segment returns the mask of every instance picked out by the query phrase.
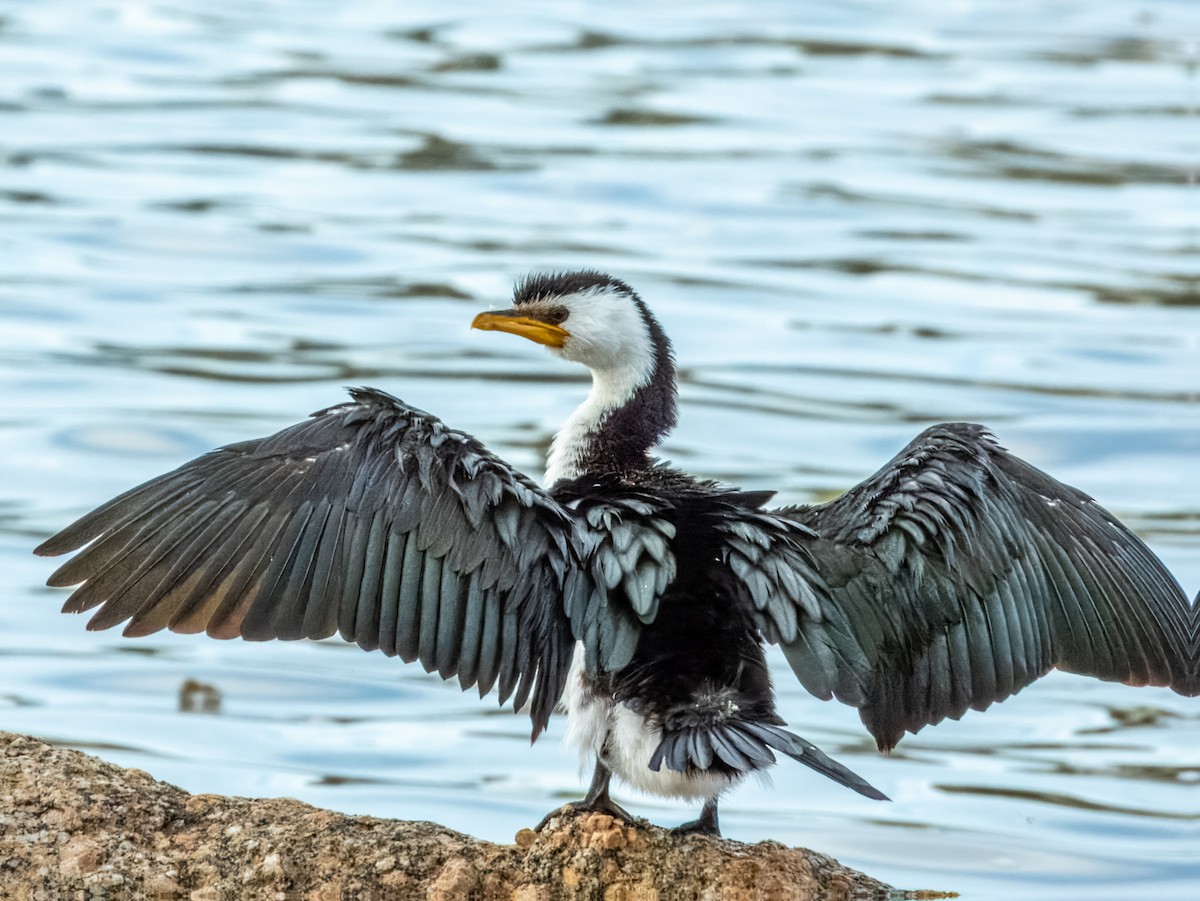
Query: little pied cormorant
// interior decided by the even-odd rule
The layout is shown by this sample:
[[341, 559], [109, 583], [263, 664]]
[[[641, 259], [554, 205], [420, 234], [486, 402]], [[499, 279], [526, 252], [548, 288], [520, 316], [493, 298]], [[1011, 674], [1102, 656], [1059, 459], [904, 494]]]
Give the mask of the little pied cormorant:
[[602, 273], [583, 271], [530, 277], [517, 285], [512, 310], [478, 314], [473, 327], [518, 334], [592, 370], [592, 390], [552, 442], [544, 488], [433, 416], [375, 389], [352, 389], [352, 399], [268, 437], [222, 447], [115, 498], [45, 542], [35, 552], [50, 556], [87, 547], [50, 576], [50, 586], [77, 585], [64, 610], [98, 609], [88, 627], [101, 630], [126, 621], [127, 637], [169, 629], [254, 640], [342, 637], [437, 672], [530, 709], [535, 739], [564, 695], [570, 741], [596, 761], [591, 790], [578, 807], [629, 817], [608, 795], [612, 774], [645, 793], [704, 800], [700, 818], [679, 828], [718, 835], [717, 800], [723, 791], [785, 754], [871, 799], [886, 796], [785, 728], [775, 706], [763, 643], [776, 642], [808, 691], [855, 706], [881, 749], [891, 749], [903, 734], [1006, 698], [1054, 667], [1136, 685], [1168, 685], [1187, 695], [1198, 691], [1189, 602], [1148, 547], [1094, 501], [1006, 452], [979, 425], [945, 424], [928, 428], [875, 475], [828, 504], [767, 509], [772, 492], [742, 491], [694, 478], [650, 456], [676, 422], [676, 379], [671, 347], [657, 320], [628, 284]]

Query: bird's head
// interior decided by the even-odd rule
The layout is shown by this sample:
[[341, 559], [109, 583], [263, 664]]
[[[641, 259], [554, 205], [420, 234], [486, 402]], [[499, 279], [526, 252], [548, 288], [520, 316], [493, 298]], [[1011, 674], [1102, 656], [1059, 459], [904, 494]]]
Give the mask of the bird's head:
[[531, 275], [517, 283], [511, 309], [478, 314], [472, 324], [474, 328], [511, 332], [545, 346], [559, 357], [586, 365], [592, 372], [592, 391], [555, 437], [547, 465], [548, 484], [589, 471], [626, 471], [647, 464], [649, 452], [676, 423], [676, 376], [670, 344], [659, 324], [633, 289], [622, 281], [594, 270]]
[[623, 281], [596, 271], [581, 271], [530, 275], [518, 282], [514, 290], [513, 305], [509, 310], [480, 313], [473, 321], [472, 328], [509, 332], [543, 345], [562, 358], [584, 364], [594, 371], [622, 369], [649, 373], [656, 365], [659, 347], [666, 344], [661, 329], [634, 290]]

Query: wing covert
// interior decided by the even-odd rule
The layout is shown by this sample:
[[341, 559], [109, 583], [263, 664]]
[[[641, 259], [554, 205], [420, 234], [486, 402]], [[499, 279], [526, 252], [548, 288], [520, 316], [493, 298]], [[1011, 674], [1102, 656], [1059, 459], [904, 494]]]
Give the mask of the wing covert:
[[270, 437], [228, 445], [122, 494], [46, 541], [35, 553], [53, 555], [85, 548], [51, 575], [50, 586], [79, 585], [63, 607], [68, 613], [98, 608], [88, 627], [101, 630], [128, 620], [125, 635], [145, 635], [163, 628], [254, 640], [320, 638], [337, 633], [367, 649], [379, 649], [486, 692], [498, 684], [502, 703], [511, 695], [519, 708], [532, 693], [535, 735], [543, 729], [561, 690], [574, 642], [562, 606], [566, 583], [586, 591], [587, 577], [579, 572], [573, 520], [552, 498], [469, 436], [381, 391], [354, 388], [350, 402], [324, 410]]
[[572, 511], [577, 526], [576, 541], [583, 564], [564, 596], [564, 606], [575, 636], [583, 643], [588, 674], [622, 669], [633, 658], [642, 626], [656, 620], [660, 599], [678, 574], [673, 542], [678, 531], [674, 520], [680, 513], [665, 498], [606, 477], [587, 477], [554, 486], [554, 497]]

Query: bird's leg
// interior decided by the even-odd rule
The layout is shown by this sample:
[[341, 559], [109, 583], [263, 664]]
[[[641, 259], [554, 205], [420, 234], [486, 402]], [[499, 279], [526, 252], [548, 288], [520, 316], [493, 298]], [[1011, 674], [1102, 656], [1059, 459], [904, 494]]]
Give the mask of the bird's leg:
[[585, 799], [575, 805], [576, 809], [591, 812], [602, 812], [626, 821], [632, 821], [634, 817], [613, 801], [609, 794], [609, 787], [612, 773], [597, 759], [591, 785]]
[[610, 770], [597, 759], [591, 784], [583, 801], [571, 802], [545, 816], [535, 829], [540, 832], [551, 819], [565, 812], [574, 812], [579, 813], [594, 812], [603, 813], [631, 823], [636, 820], [633, 816], [613, 801], [608, 793], [612, 774]]
[[683, 824], [670, 831], [676, 834], [699, 834], [720, 837], [720, 830], [718, 821], [717, 800], [715, 797], [706, 800], [698, 819]]

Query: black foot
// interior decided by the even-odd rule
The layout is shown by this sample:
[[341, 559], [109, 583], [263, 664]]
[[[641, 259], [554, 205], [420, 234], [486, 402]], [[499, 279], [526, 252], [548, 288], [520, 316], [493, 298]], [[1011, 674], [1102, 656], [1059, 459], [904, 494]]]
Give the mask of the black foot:
[[540, 832], [552, 818], [563, 814], [602, 813], [632, 824], [637, 819], [610, 799], [609, 792], [611, 772], [597, 759], [589, 792], [583, 800], [569, 803], [545, 816], [534, 830]]
[[551, 820], [562, 815], [577, 815], [589, 813], [602, 813], [632, 824], [638, 821], [635, 817], [606, 796], [591, 802], [586, 799], [580, 801], [568, 803], [546, 815], [534, 829], [540, 833]]
[[681, 835], [708, 835], [716, 837], [720, 837], [721, 833], [719, 827], [714, 824], [707, 823], [702, 819], [697, 819], [680, 825], [670, 830], [672, 834]]
[[680, 825], [670, 831], [675, 835], [690, 835], [694, 834], [721, 837], [717, 813], [717, 805], [715, 800], [708, 800], [705, 804], [698, 819]]

